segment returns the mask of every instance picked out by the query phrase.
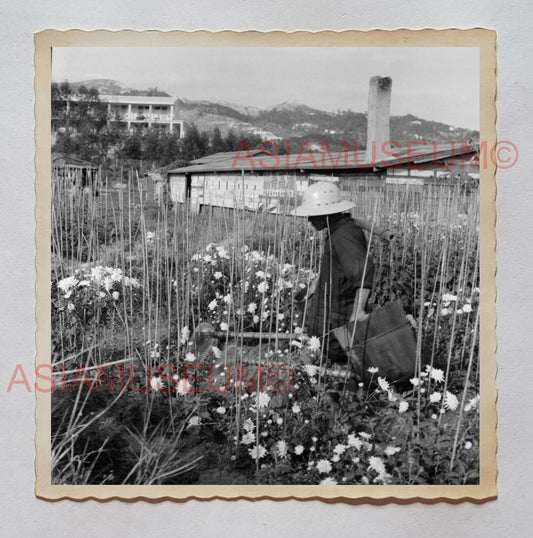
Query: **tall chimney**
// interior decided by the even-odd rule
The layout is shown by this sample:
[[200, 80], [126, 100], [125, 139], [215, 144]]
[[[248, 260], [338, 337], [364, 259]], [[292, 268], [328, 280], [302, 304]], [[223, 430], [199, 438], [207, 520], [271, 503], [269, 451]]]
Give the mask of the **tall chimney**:
[[391, 99], [392, 79], [388, 77], [373, 76], [370, 80], [367, 120], [367, 145], [365, 159], [366, 163], [374, 163], [378, 162], [385, 156], [382, 150], [383, 143], [390, 141], [390, 105]]

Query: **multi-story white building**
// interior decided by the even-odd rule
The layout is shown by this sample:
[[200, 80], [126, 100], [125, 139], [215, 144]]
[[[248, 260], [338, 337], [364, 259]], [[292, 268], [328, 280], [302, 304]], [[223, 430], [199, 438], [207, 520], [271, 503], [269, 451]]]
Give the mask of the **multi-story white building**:
[[108, 116], [111, 121], [118, 121], [130, 130], [145, 127], [159, 129], [170, 132], [176, 131], [181, 139], [185, 134], [185, 121], [174, 119], [174, 99], [170, 97], [133, 96], [121, 95], [99, 95], [102, 101], [107, 102], [108, 108]]

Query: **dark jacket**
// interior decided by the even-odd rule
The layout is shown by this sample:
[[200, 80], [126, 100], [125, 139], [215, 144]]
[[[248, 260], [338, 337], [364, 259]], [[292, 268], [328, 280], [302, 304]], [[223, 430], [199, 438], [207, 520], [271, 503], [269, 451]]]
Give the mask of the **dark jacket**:
[[356, 226], [352, 218], [348, 215], [343, 215], [339, 220], [330, 226], [329, 234], [326, 236], [318, 282], [315, 293], [310, 301], [307, 318], [307, 325], [311, 334], [320, 335], [334, 328], [345, 325], [348, 321], [353, 311], [355, 294], [360, 287], [372, 289], [374, 274], [374, 265], [372, 259], [367, 256], [367, 242], [362, 230]]

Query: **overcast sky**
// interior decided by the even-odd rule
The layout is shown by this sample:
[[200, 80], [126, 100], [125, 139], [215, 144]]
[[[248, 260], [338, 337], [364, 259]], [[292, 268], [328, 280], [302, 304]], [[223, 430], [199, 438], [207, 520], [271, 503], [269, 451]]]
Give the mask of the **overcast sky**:
[[53, 48], [52, 80], [58, 82], [66, 80], [74, 82], [96, 78], [117, 80], [134, 89], [145, 89], [156, 86], [176, 98], [221, 101], [264, 108], [286, 101], [299, 103], [323, 110], [351, 109], [357, 112], [366, 112], [369, 80], [373, 75], [388, 76], [393, 79], [391, 109], [391, 115], [413, 114], [424, 119], [438, 121], [455, 126], [479, 130], [479, 49], [454, 47], [382, 48], [293, 47], [287, 48], [261, 47], [176, 47], [172, 48], [94, 47]]

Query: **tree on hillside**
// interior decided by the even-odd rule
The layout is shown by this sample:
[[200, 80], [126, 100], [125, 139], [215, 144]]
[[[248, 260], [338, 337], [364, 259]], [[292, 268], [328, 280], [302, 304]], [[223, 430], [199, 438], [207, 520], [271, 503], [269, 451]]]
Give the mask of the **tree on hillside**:
[[225, 151], [225, 144], [219, 127], [217, 125], [213, 131], [210, 142], [210, 153], [216, 153]]
[[181, 142], [183, 159], [188, 161], [196, 159], [208, 154], [209, 148], [209, 139], [208, 134], [204, 131], [199, 131], [196, 125], [192, 124], [186, 131], [185, 135]]
[[107, 104], [100, 100], [97, 89], [80, 86], [75, 92], [67, 82], [59, 84], [52, 83], [51, 94], [52, 127], [56, 135], [56, 141], [52, 149], [60, 153], [73, 154], [96, 164], [104, 161], [110, 148], [117, 142], [119, 135], [117, 126], [108, 122]]

